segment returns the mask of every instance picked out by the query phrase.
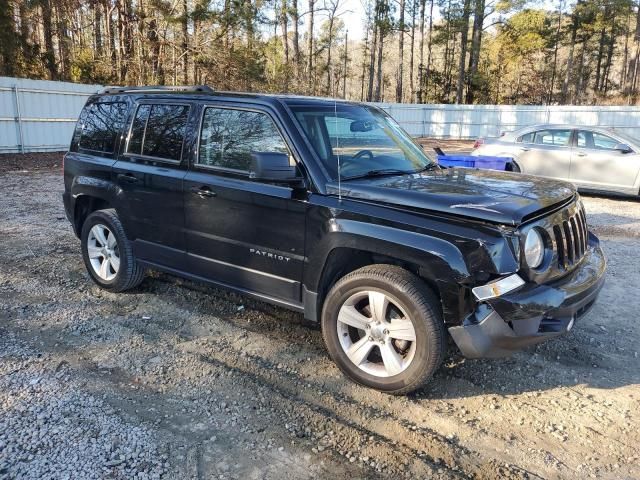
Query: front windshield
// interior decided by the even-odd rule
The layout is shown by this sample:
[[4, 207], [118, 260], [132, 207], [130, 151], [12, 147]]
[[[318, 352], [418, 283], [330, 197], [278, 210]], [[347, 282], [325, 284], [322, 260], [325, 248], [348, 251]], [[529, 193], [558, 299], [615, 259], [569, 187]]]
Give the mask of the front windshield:
[[308, 139], [318, 156], [323, 162], [331, 178], [335, 180], [338, 176], [338, 162], [340, 166], [340, 176], [344, 179], [366, 175], [376, 171], [390, 171], [415, 172], [423, 169], [432, 163], [421, 148], [407, 135], [395, 121], [378, 109], [360, 105], [333, 105], [292, 107], [293, 112], [300, 123]]
[[633, 137], [627, 133], [620, 130], [622, 129], [618, 128], [613, 128], [612, 131], [615, 135], [625, 142], [629, 144], [629, 146], [636, 146], [634, 147], [640, 146], [640, 141], [634, 137]]

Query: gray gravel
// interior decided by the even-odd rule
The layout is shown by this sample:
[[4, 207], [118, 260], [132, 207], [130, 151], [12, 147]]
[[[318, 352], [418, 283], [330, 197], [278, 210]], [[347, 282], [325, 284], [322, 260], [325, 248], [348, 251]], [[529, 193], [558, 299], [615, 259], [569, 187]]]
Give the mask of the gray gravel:
[[338, 478], [640, 478], [638, 450], [640, 443], [640, 328], [635, 319], [640, 308], [637, 286], [640, 278], [640, 202], [585, 196], [590, 225], [601, 237], [610, 264], [607, 283], [593, 312], [562, 338], [504, 359], [468, 361], [452, 351], [427, 388], [411, 397], [393, 398], [358, 386], [344, 379], [326, 355], [318, 329], [307, 326], [299, 315], [246, 298], [162, 274], [152, 273], [135, 292], [113, 295], [92, 285], [82, 263], [78, 241], [73, 235], [62, 210], [60, 172], [0, 174], [0, 392], [0, 478], [231, 478], [235, 479]]
[[0, 419], [0, 472], [14, 478], [44, 479], [49, 478], [71, 479], [80, 478], [100, 478], [108, 474], [126, 478], [153, 479], [161, 477], [166, 471], [167, 451], [161, 454], [153, 436], [147, 428], [127, 423], [99, 396], [86, 391], [86, 383], [71, 374], [67, 363], [63, 361], [56, 363], [52, 356], [27, 345], [10, 332], [0, 338], [0, 411], [4, 412]]

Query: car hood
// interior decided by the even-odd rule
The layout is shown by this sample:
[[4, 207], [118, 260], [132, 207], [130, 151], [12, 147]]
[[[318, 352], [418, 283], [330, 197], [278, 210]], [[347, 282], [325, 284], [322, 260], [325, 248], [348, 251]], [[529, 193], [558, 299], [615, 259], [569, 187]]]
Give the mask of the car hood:
[[[499, 223], [516, 225], [536, 212], [565, 202], [575, 195], [575, 188], [569, 183], [517, 173], [461, 168], [451, 168], [406, 175], [381, 177], [342, 181], [341, 186], [341, 193], [343, 197], [363, 200], [408, 208], [435, 211]], [[338, 184], [335, 182], [328, 185], [328, 194], [338, 194]]]

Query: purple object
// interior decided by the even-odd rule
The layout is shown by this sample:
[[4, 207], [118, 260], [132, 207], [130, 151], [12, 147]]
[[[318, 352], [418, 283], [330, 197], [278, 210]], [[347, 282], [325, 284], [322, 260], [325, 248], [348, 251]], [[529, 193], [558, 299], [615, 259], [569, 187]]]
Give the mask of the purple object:
[[460, 167], [486, 169], [503, 171], [506, 170], [506, 165], [513, 160], [507, 157], [480, 156], [462, 155], [437, 155], [438, 164], [444, 167]]

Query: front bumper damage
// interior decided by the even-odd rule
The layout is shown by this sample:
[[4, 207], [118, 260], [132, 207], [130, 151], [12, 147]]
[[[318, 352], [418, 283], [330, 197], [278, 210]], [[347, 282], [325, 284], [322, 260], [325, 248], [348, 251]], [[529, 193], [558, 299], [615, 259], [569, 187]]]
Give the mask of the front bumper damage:
[[560, 280], [547, 284], [527, 283], [515, 291], [478, 303], [476, 310], [462, 325], [449, 328], [449, 332], [463, 355], [468, 358], [489, 358], [506, 356], [517, 350], [549, 340], [565, 333], [590, 310], [604, 284], [606, 265], [606, 261], [598, 240], [594, 235], [590, 234], [587, 252], [578, 267]]

